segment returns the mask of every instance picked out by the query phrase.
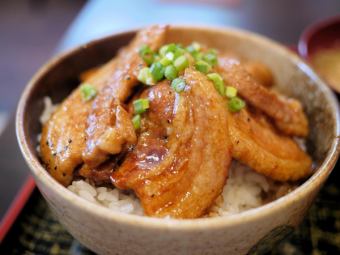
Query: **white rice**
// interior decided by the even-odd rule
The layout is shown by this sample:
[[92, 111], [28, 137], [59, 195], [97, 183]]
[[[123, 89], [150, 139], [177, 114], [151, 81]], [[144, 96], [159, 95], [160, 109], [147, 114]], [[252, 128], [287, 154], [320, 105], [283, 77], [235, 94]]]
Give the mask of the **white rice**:
[[91, 185], [87, 182], [83, 180], [79, 180], [77, 181], [73, 181], [71, 185], [67, 187], [72, 192], [87, 200], [96, 204], [104, 206], [114, 211], [118, 211], [131, 214], [143, 215], [143, 210], [139, 201], [137, 197], [132, 194], [125, 194], [124, 192], [114, 188], [100, 187], [95, 187]]
[[[271, 183], [267, 178], [251, 170], [247, 167], [234, 161], [229, 172], [229, 177], [221, 195], [217, 200], [215, 205], [211, 209], [208, 216], [220, 216], [234, 214], [253, 208], [260, 206], [264, 203], [263, 194], [269, 192]], [[106, 207], [112, 210], [132, 214], [143, 215], [143, 211], [139, 199], [132, 193], [127, 194], [115, 188], [99, 187], [92, 186], [86, 181], [83, 180], [73, 181], [68, 188], [72, 192], [89, 201]]]
[[220, 215], [220, 216], [233, 214], [248, 210], [252, 208], [258, 207], [264, 204], [264, 194], [267, 194], [270, 190], [270, 186], [274, 184], [264, 176], [257, 173], [253, 171], [248, 167], [239, 163], [236, 161], [234, 161], [229, 171], [229, 176], [226, 184], [219, 199], [217, 199], [215, 206], [212, 207], [209, 215], [212, 216]]
[[[253, 171], [246, 166], [234, 161], [229, 171], [229, 176], [222, 193], [213, 206], [207, 216], [209, 217], [229, 215], [239, 213], [262, 205], [266, 202], [264, 197], [278, 187], [269, 179]], [[143, 209], [138, 198], [132, 193], [127, 193], [116, 188], [100, 187], [96, 187], [89, 184], [87, 180], [77, 180], [67, 187], [70, 191], [91, 202], [108, 208], [114, 211], [118, 211], [130, 214], [143, 215]], [[58, 105], [53, 105], [51, 99], [45, 96], [44, 100], [45, 108], [41, 116], [40, 121], [43, 125], [47, 121]], [[40, 134], [38, 137], [38, 141], [40, 141]]]
[[51, 115], [56, 109], [58, 106], [56, 103], [54, 106], [50, 97], [44, 97], [44, 108], [43, 112], [40, 117], [40, 123], [42, 124], [46, 123], [49, 119]]

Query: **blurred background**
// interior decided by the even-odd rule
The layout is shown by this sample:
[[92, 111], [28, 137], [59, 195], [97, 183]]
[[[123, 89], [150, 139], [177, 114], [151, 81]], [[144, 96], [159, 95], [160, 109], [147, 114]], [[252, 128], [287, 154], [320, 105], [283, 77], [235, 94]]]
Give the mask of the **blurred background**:
[[216, 25], [220, 26], [241, 28], [262, 34], [289, 46], [296, 45], [303, 30], [310, 24], [328, 17], [340, 14], [340, 0], [210, 0], [126, 0], [122, 1], [100, 0], [87, 1], [83, 0], [0, 0], [0, 79], [1, 85], [0, 102], [0, 219], [2, 218], [16, 194], [28, 176], [28, 170], [19, 152], [15, 136], [13, 117], [20, 94], [26, 84], [39, 67], [55, 54], [98, 37], [131, 28], [141, 27], [153, 23], [170, 23]]

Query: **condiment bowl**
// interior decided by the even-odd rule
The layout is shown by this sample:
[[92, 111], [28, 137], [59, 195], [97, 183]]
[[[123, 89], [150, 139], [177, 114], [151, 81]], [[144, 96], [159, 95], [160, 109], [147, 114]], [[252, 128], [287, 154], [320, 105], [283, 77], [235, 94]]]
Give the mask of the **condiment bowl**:
[[337, 40], [340, 44], [340, 14], [339, 16], [335, 16], [315, 23], [307, 27], [303, 32], [299, 40], [298, 45], [298, 49], [299, 55], [308, 60], [316, 51], [326, 48], [331, 47]]
[[[298, 51], [299, 55], [306, 59], [315, 69], [326, 81], [328, 85], [338, 93], [340, 93], [340, 82], [339, 78], [333, 78], [335, 77], [340, 77], [332, 72], [339, 73], [340, 59], [340, 15], [332, 17], [328, 18], [315, 23], [307, 27], [302, 34], [299, 40], [298, 47]], [[334, 54], [334, 51], [329, 52], [329, 49], [338, 49], [336, 54]], [[318, 64], [315, 63], [316, 54], [318, 54]], [[320, 62], [321, 54], [323, 60]], [[333, 64], [335, 60], [337, 64]], [[325, 52], [326, 49], [328, 52]], [[324, 55], [327, 54], [327, 57]]]

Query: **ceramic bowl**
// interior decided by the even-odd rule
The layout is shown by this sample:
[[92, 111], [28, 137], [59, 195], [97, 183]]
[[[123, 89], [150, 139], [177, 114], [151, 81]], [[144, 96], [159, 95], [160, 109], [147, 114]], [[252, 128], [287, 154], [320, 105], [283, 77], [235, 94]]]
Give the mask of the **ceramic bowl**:
[[293, 230], [302, 220], [321, 187], [333, 169], [339, 154], [339, 115], [337, 103], [333, 94], [312, 70], [298, 57], [282, 46], [268, 39], [246, 31], [212, 27], [172, 26], [167, 38], [168, 42], [179, 42], [186, 44], [194, 41], [198, 41], [218, 49], [227, 49], [249, 59], [258, 59], [270, 66], [275, 76], [279, 89], [288, 95], [297, 98], [302, 102], [309, 119], [311, 132], [307, 140], [307, 147], [315, 162], [316, 170], [312, 176], [294, 191], [283, 197], [261, 207], [231, 216], [188, 220], [162, 219], [130, 215], [111, 211], [103, 207], [95, 205], [77, 196], [55, 181], [42, 166], [37, 151], [37, 137], [41, 130], [39, 117], [43, 109], [43, 96], [50, 96], [54, 102], [59, 102], [69, 94], [78, 84], [78, 76], [83, 71], [103, 63], [113, 57], [119, 48], [127, 44], [135, 34], [135, 31], [128, 31], [94, 41], [52, 59], [37, 72], [25, 88], [19, 103], [16, 122], [17, 135], [20, 147], [39, 189], [56, 216], [72, 235], [88, 248], [100, 254], [241, 254], [261, 252]]

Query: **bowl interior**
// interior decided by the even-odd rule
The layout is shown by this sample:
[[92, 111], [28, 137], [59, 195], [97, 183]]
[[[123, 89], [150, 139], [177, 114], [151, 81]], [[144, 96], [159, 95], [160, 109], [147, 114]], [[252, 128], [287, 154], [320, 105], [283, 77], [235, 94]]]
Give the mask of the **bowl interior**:
[[[307, 140], [307, 149], [314, 159], [316, 168], [324, 161], [338, 133], [338, 119], [337, 106], [330, 91], [311, 70], [308, 66], [297, 57], [283, 47], [279, 46], [271, 41], [250, 33], [234, 30], [203, 28], [172, 27], [167, 37], [167, 42], [179, 42], [185, 45], [193, 41], [197, 41], [218, 49], [222, 51], [231, 51], [245, 58], [259, 60], [270, 66], [276, 79], [277, 88], [290, 96], [297, 98], [302, 102], [309, 119], [311, 132]], [[114, 56], [117, 50], [129, 42], [135, 33], [134, 31], [115, 35], [92, 42], [63, 55], [46, 64], [34, 78], [26, 90], [24, 101], [18, 108], [23, 113], [22, 120], [23, 135], [33, 160], [40, 161], [36, 148], [38, 144], [37, 137], [41, 131], [41, 125], [38, 119], [43, 110], [43, 98], [48, 95], [54, 103], [61, 102], [79, 83], [79, 74], [88, 69], [104, 63]]]

